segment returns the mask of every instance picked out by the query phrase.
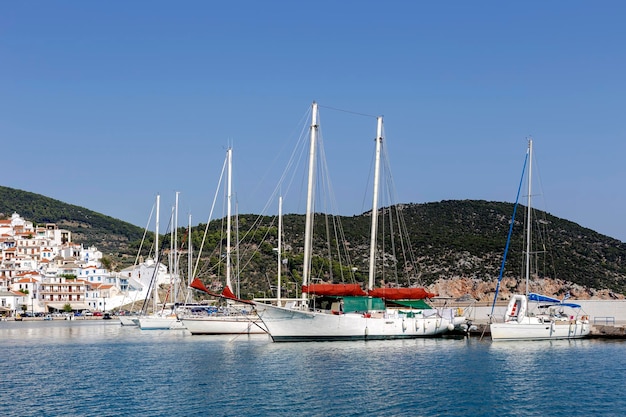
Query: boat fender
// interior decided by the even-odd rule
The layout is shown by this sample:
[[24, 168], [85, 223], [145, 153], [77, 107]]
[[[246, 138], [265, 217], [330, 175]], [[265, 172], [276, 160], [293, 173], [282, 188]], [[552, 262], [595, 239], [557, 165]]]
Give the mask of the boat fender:
[[363, 317], [366, 318], [371, 318], [371, 313], [363, 313]]
[[454, 329], [454, 325], [451, 323], [449, 323], [447, 327], [449, 331], [455, 330]]

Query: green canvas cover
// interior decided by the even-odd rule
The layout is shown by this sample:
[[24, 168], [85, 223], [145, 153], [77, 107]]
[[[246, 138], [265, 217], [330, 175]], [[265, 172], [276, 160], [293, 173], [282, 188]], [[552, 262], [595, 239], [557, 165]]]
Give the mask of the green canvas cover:
[[394, 300], [393, 302], [396, 304], [400, 305], [417, 309], [432, 309], [433, 307], [428, 304], [425, 300]]
[[383, 300], [379, 298], [361, 297], [343, 297], [343, 303], [344, 301], [343, 310], [345, 312], [362, 312], [372, 310], [385, 310], [385, 304]]

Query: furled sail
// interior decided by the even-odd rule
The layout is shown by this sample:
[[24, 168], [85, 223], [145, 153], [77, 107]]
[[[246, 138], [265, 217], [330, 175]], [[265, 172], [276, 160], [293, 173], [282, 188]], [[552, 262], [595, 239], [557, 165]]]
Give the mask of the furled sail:
[[368, 294], [373, 297], [377, 297], [390, 300], [411, 299], [419, 299], [432, 298], [437, 296], [437, 294], [428, 292], [423, 288], [376, 288], [369, 291]]
[[362, 289], [359, 284], [335, 284], [319, 283], [317, 284], [311, 284], [302, 287], [302, 292], [314, 295], [327, 296], [363, 296], [367, 295]]

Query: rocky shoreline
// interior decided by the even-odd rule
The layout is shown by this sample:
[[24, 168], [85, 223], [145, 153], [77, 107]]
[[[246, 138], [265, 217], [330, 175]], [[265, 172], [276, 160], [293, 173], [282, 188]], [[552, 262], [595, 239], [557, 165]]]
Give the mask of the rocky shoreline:
[[[493, 281], [486, 281], [476, 278], [459, 277], [451, 279], [441, 279], [426, 288], [430, 291], [437, 293], [439, 297], [456, 299], [461, 298], [471, 298], [479, 302], [492, 302], [497, 283]], [[619, 294], [606, 289], [598, 290], [581, 286], [567, 281], [556, 279], [536, 279], [529, 283], [530, 291], [562, 299], [568, 293], [572, 300], [621, 300], [626, 298], [623, 294]], [[498, 297], [499, 302], [509, 300], [512, 294], [526, 292], [524, 283], [511, 278], [503, 278], [500, 285]]]

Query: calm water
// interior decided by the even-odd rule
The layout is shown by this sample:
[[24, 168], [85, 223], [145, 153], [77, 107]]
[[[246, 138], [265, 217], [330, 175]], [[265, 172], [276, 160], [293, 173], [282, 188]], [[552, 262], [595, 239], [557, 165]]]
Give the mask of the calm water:
[[492, 344], [489, 340], [469, 339], [424, 339], [399, 341], [304, 343], [274, 344], [267, 336], [237, 337], [192, 336], [183, 331], [143, 331], [104, 321], [0, 322], [0, 415], [7, 416], [258, 416], [271, 415], [360, 416], [620, 416], [626, 412], [626, 341], [589, 340]]

